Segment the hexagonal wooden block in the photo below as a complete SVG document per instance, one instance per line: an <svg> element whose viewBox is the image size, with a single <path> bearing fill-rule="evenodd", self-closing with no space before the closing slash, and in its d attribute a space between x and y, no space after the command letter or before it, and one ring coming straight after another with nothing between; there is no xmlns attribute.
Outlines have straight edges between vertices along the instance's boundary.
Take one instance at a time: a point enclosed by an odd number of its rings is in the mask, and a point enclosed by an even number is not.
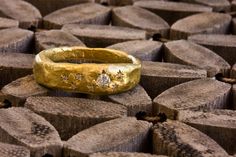
<svg viewBox="0 0 236 157"><path fill-rule="evenodd" d="M132 55L141 60L146 61L161 61L162 59L162 55L161 51L162 47L162 43L160 42L148 40L135 40L133 41L129 41L115 44L108 47L106 48L109 48L124 51L131 55Z"/></svg>
<svg viewBox="0 0 236 157"><path fill-rule="evenodd" d="M30 157L30 152L26 147L9 144L3 143L0 142L0 156L3 157Z"/></svg>
<svg viewBox="0 0 236 157"><path fill-rule="evenodd" d="M40 19L42 18L40 12L32 5L31 4L21 0L16 0L12 1L6 0L1 0L0 11L0 16L3 17L9 17L13 19L17 20L20 22L20 26L21 28L25 28L38 27Z"/></svg>
<svg viewBox="0 0 236 157"><path fill-rule="evenodd" d="M208 73L208 77L214 77L217 73L222 73L227 76L228 75L231 68L231 67L224 59L219 56L214 52L202 46L196 44L192 42L184 40L180 40L176 41L172 41L167 43L165 43L165 47L164 60L168 62L181 64L192 65L205 69Z"/></svg>
<svg viewBox="0 0 236 157"><path fill-rule="evenodd" d="M111 9L95 3L83 3L85 4L81 4L75 5L58 10L48 15L43 18L44 28L50 29L55 28L53 29L61 28L63 25L73 23L93 24L109 24L110 18L110 11Z"/></svg>
<svg viewBox="0 0 236 157"><path fill-rule="evenodd" d="M18 21L13 19L5 18L0 17L0 29L13 28L14 28L19 26L19 22Z"/></svg>
<svg viewBox="0 0 236 157"><path fill-rule="evenodd" d="M33 47L33 39L34 33L30 31L17 28L8 28L10 29L6 29L0 30L1 37L0 40L0 51L3 52L13 52L28 53L32 51Z"/></svg>
<svg viewBox="0 0 236 157"><path fill-rule="evenodd" d="M180 112L179 117L178 119L191 126L197 129L206 134L213 139L220 145L230 154L232 155L236 153L236 146L235 148L236 142L236 138L235 134L236 130L236 111L230 110L214 110L210 112L200 112L184 111Z"/></svg>
<svg viewBox="0 0 236 157"><path fill-rule="evenodd" d="M59 133L62 140L67 140L77 133L94 125L99 123L113 119L122 117L127 115L127 108L119 104L102 101L97 100L83 99L79 98L57 97L31 97L26 100L25 107L44 117L47 120L56 128Z"/></svg>
<svg viewBox="0 0 236 157"><path fill-rule="evenodd" d="M147 31L149 37L152 37L155 33L161 34L162 37L168 37L169 28L170 28L167 22L157 15L156 15L153 13L141 8L132 6L123 6L125 7L121 7L113 8L112 13L112 25L128 27L139 28Z"/></svg>
<svg viewBox="0 0 236 157"><path fill-rule="evenodd" d="M168 156L160 155L154 155L143 153L139 153L123 152L108 152L106 153L95 153L88 156L91 157L166 157Z"/></svg>
<svg viewBox="0 0 236 157"><path fill-rule="evenodd" d="M193 14L204 12L211 12L213 8L205 6L196 4L184 3L180 2L162 1L146 1L142 0L144 1L138 1L133 4L136 6L141 7L146 9L156 14L161 17L171 25L178 20Z"/></svg>
<svg viewBox="0 0 236 157"><path fill-rule="evenodd" d="M142 86L138 85L136 87L126 92L119 94L111 95L107 96L107 99L113 102L115 102L127 107L128 115L129 116L135 116L137 112L144 111L150 115L152 114L152 101L150 97L149 97L147 93Z"/></svg>
<svg viewBox="0 0 236 157"><path fill-rule="evenodd" d="M61 28L65 31L69 32L80 39L84 43L89 47L106 47L110 45L114 44L131 40L142 40L146 39L146 31L132 28L122 27L117 26L99 25L95 25L75 24L68 24Z"/></svg>
<svg viewBox="0 0 236 157"><path fill-rule="evenodd" d="M59 9L74 5L82 3L90 2L94 2L94 0L46 0L48 1L42 0L24 0L32 4L39 9L42 15L44 16L56 10L60 10Z"/></svg>
<svg viewBox="0 0 236 157"><path fill-rule="evenodd" d="M228 32L230 27L232 17L231 16L227 14L213 13L200 13L198 14L192 15L185 18L181 19L174 23L171 27L170 34L170 38L173 39L187 39L188 36L195 34L205 33L206 34L213 34L211 33L218 34L224 34Z"/></svg>
<svg viewBox="0 0 236 157"><path fill-rule="evenodd" d="M145 61L143 62L142 63L142 74L140 83L144 88L151 98L153 99L167 89L181 83L196 79L203 78L207 76L207 72L205 70L201 69L191 66L177 64L158 62L153 62Z"/></svg>
<svg viewBox="0 0 236 157"><path fill-rule="evenodd" d="M127 118L120 118L108 121L94 126L90 128L80 132L64 143L64 157L75 156L87 156L90 154L98 152L123 151L134 152L147 151L148 147L148 143L150 144L148 136L149 136L149 130L152 124L144 121L139 121L132 117Z"/></svg>
<svg viewBox="0 0 236 157"><path fill-rule="evenodd" d="M236 62L236 36L234 35L228 35L210 34L208 35L204 34L200 34L198 35L194 35L189 37L188 40L204 46L213 51L223 58L231 65L235 64Z"/></svg>
<svg viewBox="0 0 236 157"><path fill-rule="evenodd" d="M35 37L36 47L36 51L39 52L43 50L56 47L67 46L85 46L79 39L69 33L65 32L61 30L50 30L48 31L44 31L36 32Z"/></svg>
<svg viewBox="0 0 236 157"><path fill-rule="evenodd" d="M229 108L229 104L231 88L231 85L211 79L207 78L203 79L201 79L195 80L178 85L171 88L167 90L158 96L154 99L154 113L164 113L166 114L168 118L176 120L178 116L180 111L185 110L199 111L217 109L222 109Z"/></svg>
<svg viewBox="0 0 236 157"><path fill-rule="evenodd" d="M5 85L21 77L25 76L29 74L32 74L32 70L33 66L34 55L30 54L16 53L0 53L0 77L1 75L0 84L0 88L1 88Z"/></svg>
<svg viewBox="0 0 236 157"><path fill-rule="evenodd" d="M200 156L204 157L215 156L224 157L228 156L227 152L221 147L213 140L206 135L196 129L178 121L166 121L168 122L161 123L157 123L153 130L153 153L156 154L162 154L170 156L174 156L178 157L183 156L183 157L188 156Z"/></svg>
<svg viewBox="0 0 236 157"><path fill-rule="evenodd" d="M0 109L0 141L8 143L21 145L26 147L30 150L31 156L37 157L41 157L46 154L49 154L53 156L61 157L62 149L62 143L58 134L54 127L42 117L38 115L27 109L18 107L18 108L15 107L7 109Z"/></svg>
<svg viewBox="0 0 236 157"><path fill-rule="evenodd" d="M219 0L215 1L211 0L182 0L184 1L192 3L195 3L204 5L209 6L213 8L213 11L218 12L226 12L230 11L230 6L231 8L229 1L227 0Z"/></svg>

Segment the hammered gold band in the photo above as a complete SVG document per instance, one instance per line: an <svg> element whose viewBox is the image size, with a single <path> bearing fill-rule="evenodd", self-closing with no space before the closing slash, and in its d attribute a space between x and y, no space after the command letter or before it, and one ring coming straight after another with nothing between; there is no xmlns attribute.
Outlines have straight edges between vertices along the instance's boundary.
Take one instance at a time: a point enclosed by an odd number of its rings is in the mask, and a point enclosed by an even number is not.
<svg viewBox="0 0 236 157"><path fill-rule="evenodd" d="M47 87L59 89L67 91L82 93L92 94L97 95L102 95L120 93L128 90L136 86L140 80L141 70L141 64L139 60L132 56L127 54L124 52L110 49L100 48L71 47L59 47L61 48L56 48L45 50L36 55L33 70L35 79L38 83Z"/></svg>

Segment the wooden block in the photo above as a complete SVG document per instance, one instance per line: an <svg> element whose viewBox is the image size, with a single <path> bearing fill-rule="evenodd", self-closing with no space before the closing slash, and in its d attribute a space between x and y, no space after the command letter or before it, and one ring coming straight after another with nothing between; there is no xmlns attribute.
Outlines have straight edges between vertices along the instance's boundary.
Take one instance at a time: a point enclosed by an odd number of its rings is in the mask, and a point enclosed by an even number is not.
<svg viewBox="0 0 236 157"><path fill-rule="evenodd" d="M176 121L166 121L168 122L161 123L157 123L153 130L153 153L156 154L162 154L170 156L181 157L193 156L194 157L200 156L203 157L208 157L212 156L217 157L215 156L222 157L227 157L228 155L226 151L221 147L213 140L206 135L196 129L189 126L183 123Z"/></svg>
<svg viewBox="0 0 236 157"><path fill-rule="evenodd" d="M121 104L126 107L127 107L128 112L128 116L135 116L137 112L144 111L150 115L152 114L152 101L151 99L146 92L142 86L138 85L133 89L130 89L132 90L120 94L112 95L107 96L108 99L114 102Z"/></svg>
<svg viewBox="0 0 236 157"><path fill-rule="evenodd" d="M160 155L155 155L144 153L139 153L123 152L105 152L103 153L95 153L88 156L91 157L166 157L168 156Z"/></svg>
<svg viewBox="0 0 236 157"><path fill-rule="evenodd" d="M19 22L18 21L13 19L5 18L0 17L0 29L13 28L14 28L19 26Z"/></svg>
<svg viewBox="0 0 236 157"><path fill-rule="evenodd" d="M232 23L233 21L233 34L236 34L236 18L233 18Z"/></svg>
<svg viewBox="0 0 236 157"><path fill-rule="evenodd" d="M77 133L94 125L99 123L113 119L122 117L127 115L127 108L119 104L102 101L96 100L78 98L58 97L31 97L26 100L25 107L44 117L47 120L57 129L62 140L67 140Z"/></svg>
<svg viewBox="0 0 236 157"><path fill-rule="evenodd" d="M0 16L3 17L9 17L11 18L19 21L19 24L21 28L25 28L38 27L39 23L41 19L41 15L40 13L34 6L27 2L20 0L1 0L0 11Z"/></svg>
<svg viewBox="0 0 236 157"><path fill-rule="evenodd" d="M211 12L213 8L205 6L196 4L185 3L181 2L160 1L148 1L142 0L144 1L138 1L134 3L134 5L139 7L144 8L160 16L161 17L171 25L178 20L193 14L204 12Z"/></svg>
<svg viewBox="0 0 236 157"><path fill-rule="evenodd" d="M36 32L35 37L36 47L36 51L39 52L43 50L56 47L67 46L85 46L79 39L72 35L66 32L59 30L48 30L50 31L46 31Z"/></svg>
<svg viewBox="0 0 236 157"><path fill-rule="evenodd" d="M233 109L236 110L236 85L233 85L232 89L233 97Z"/></svg>
<svg viewBox="0 0 236 157"><path fill-rule="evenodd" d="M0 40L0 52L13 52L28 53L32 51L33 47L33 39L34 33L30 31L17 28L8 28L10 29L6 29L0 30L1 37Z"/></svg>
<svg viewBox="0 0 236 157"><path fill-rule="evenodd" d="M222 109L229 108L229 104L231 88L231 85L211 79L207 78L203 79L201 79L195 80L178 85L171 88L167 90L155 98L153 102L154 102L154 113L165 113L169 119L177 119L179 112L183 110L201 111L206 110L218 109Z"/></svg>
<svg viewBox="0 0 236 157"><path fill-rule="evenodd" d="M132 28L113 26L102 25L98 25L70 24L66 24L62 29L68 32L69 32L77 37L84 43L89 47L106 47L110 45L114 44L131 40L142 40L146 39L146 31Z"/></svg>
<svg viewBox="0 0 236 157"><path fill-rule="evenodd" d="M63 8L74 5L87 2L94 2L94 0L45 0L47 1L43 0L25 0L28 2L32 4L39 9L42 15L44 16L52 12L60 9Z"/></svg>
<svg viewBox="0 0 236 157"><path fill-rule="evenodd" d="M53 156L61 157L62 151L62 147L63 145L57 132L53 126L43 118L40 116L27 109L18 107L18 108L15 107L7 109L0 109L0 141L12 144L16 144L21 145L26 147L30 150L31 156L37 157L41 157L46 154Z"/></svg>
<svg viewBox="0 0 236 157"><path fill-rule="evenodd" d="M230 25L232 17L231 16L227 14L213 13L200 13L198 14L192 15L185 18L181 19L174 23L171 27L170 34L170 38L173 39L187 39L188 36L195 34L205 33L206 34L213 34L211 33L218 34L224 34L228 32L229 30Z"/></svg>
<svg viewBox="0 0 236 157"><path fill-rule="evenodd" d="M212 7L213 9L213 11L218 12L226 12L230 11L230 6L231 8L229 1L227 0L215 0L217 1L211 0L183 0L181 1L185 1L187 2L200 4Z"/></svg>
<svg viewBox="0 0 236 157"><path fill-rule="evenodd" d="M21 78L18 79L3 87L1 91L5 96L5 100L6 99L11 102L12 106L23 106L24 103L26 99L27 98L31 96L47 95L49 92L49 90L43 87L36 83L36 82L34 79L33 75L28 75L28 76Z"/></svg>
<svg viewBox="0 0 236 157"><path fill-rule="evenodd" d="M56 11L48 15L43 18L44 22L44 28L49 29L55 28L53 29L61 28L63 25L73 23L93 24L109 24L110 18L110 13L111 9L95 3L83 3L85 4L80 4L64 8Z"/></svg>
<svg viewBox="0 0 236 157"><path fill-rule="evenodd" d="M7 84L19 78L27 75L32 74L32 70L33 66L34 55L30 54L16 53L0 53L0 77L1 75L0 84L0 88L1 88Z"/></svg>
<svg viewBox="0 0 236 157"><path fill-rule="evenodd" d="M75 156L87 156L93 153L102 152L118 151L118 152L122 151L135 152L145 151L148 147L149 139L148 141L149 130L152 124L144 121L139 121L132 117L127 118L120 118L108 121L94 126L90 128L80 132L64 143L64 157Z"/></svg>
<svg viewBox="0 0 236 157"><path fill-rule="evenodd" d="M162 55L161 51L162 47L162 43L160 42L148 40L133 40L135 41L130 41L124 42L109 46L110 47L106 47L109 48L124 51L131 55L132 55L139 59L143 61L161 61L162 59Z"/></svg>
<svg viewBox="0 0 236 157"><path fill-rule="evenodd" d="M215 52L224 59L231 65L235 64L236 62L236 36L234 35L207 35L201 34L199 35L194 35L189 37L188 40L192 41L198 44L202 45Z"/></svg>
<svg viewBox="0 0 236 157"><path fill-rule="evenodd" d="M196 79L202 78L206 77L207 73L206 71L192 66L168 63L156 62L155 62L146 61L142 62L142 72L141 81L140 83L144 88L150 97L153 99L167 89L181 83Z"/></svg>
<svg viewBox="0 0 236 157"><path fill-rule="evenodd" d="M30 151L25 147L13 145L4 143L0 143L0 156L3 157L30 157Z"/></svg>
<svg viewBox="0 0 236 157"><path fill-rule="evenodd" d="M141 8L132 6L123 6L125 7L121 7L113 8L112 13L112 25L120 26L137 28L142 29L147 31L147 35L150 37L151 37L155 34L159 34L163 37L168 37L169 28L170 28L167 22L157 15L156 15L153 13Z"/></svg>
<svg viewBox="0 0 236 157"><path fill-rule="evenodd" d="M208 77L214 77L216 74L221 73L225 75L223 76L228 76L230 71L231 67L225 60L216 54L212 51L202 46L196 44L192 42L184 40L177 40L179 41L174 41L166 43L165 42L165 47L164 60L167 62L182 64L191 65L207 70L207 73Z"/></svg>
<svg viewBox="0 0 236 157"><path fill-rule="evenodd" d="M236 111L230 110L214 110L210 112L198 112L186 111L180 112L179 119L183 122L197 129L206 134L213 139L221 146L230 154L233 155L236 151L236 146L235 148L236 142L236 138L235 134L236 130Z"/></svg>

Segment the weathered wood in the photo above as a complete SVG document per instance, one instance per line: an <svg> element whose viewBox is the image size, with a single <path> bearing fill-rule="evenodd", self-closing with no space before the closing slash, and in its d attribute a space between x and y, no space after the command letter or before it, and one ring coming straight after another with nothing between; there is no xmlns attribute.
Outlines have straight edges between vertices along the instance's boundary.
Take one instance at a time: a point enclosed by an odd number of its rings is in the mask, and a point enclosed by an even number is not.
<svg viewBox="0 0 236 157"><path fill-rule="evenodd" d="M138 85L133 89L130 89L132 90L120 94L112 95L107 96L108 99L114 102L121 104L126 107L127 107L128 112L128 116L134 116L140 111L144 111L150 115L152 114L152 101L150 97L149 97L147 93L142 86Z"/></svg>
<svg viewBox="0 0 236 157"><path fill-rule="evenodd" d="M174 23L171 27L170 34L170 38L173 39L187 39L187 37L194 34L198 34L202 33L209 34L215 33L216 34L224 34L228 32L229 30L230 25L232 17L231 16L227 14L213 13L200 13L198 14L192 15L185 18L181 19Z"/></svg>
<svg viewBox="0 0 236 157"><path fill-rule="evenodd" d="M0 109L0 141L8 143L13 144L21 145L26 147L30 150L31 156L37 157L41 157L46 154L49 154L53 156L61 157L62 151L62 145L63 145L57 132L53 126L43 118L40 116L27 109L18 107L19 108L13 107L14 108L4 109Z"/></svg>
<svg viewBox="0 0 236 157"><path fill-rule="evenodd" d="M30 31L17 28L10 28L8 29L4 29L0 30L1 37L0 40L0 52L13 52L28 53L32 51L33 47L33 39L34 33Z"/></svg>
<svg viewBox="0 0 236 157"><path fill-rule="evenodd" d="M160 42L148 40L133 40L135 41L130 41L124 42L109 46L110 47L106 47L109 48L124 51L131 55L135 56L136 57L141 60L146 61L161 61L162 59L162 55L161 51L162 47L162 43Z"/></svg>
<svg viewBox="0 0 236 157"><path fill-rule="evenodd" d="M110 18L110 13L111 9L95 3L83 3L85 4L80 4L64 8L56 11L48 15L43 18L44 23L43 21L44 28L50 29L55 28L53 29L61 28L63 25L73 23L93 24L109 24Z"/></svg>
<svg viewBox="0 0 236 157"><path fill-rule="evenodd" d="M41 15L39 11L32 5L22 0L1 0L0 11L0 16L3 17L9 17L17 20L21 23L19 24L21 28L25 28L38 27L39 23L41 19Z"/></svg>
<svg viewBox="0 0 236 157"><path fill-rule="evenodd" d="M206 134L213 139L229 153L229 154L233 155L236 151L236 146L235 148L236 142L236 138L235 134L236 130L236 111L230 110L214 110L210 112L198 112L186 111L180 112L179 119L185 123L197 129Z"/></svg>
<svg viewBox="0 0 236 157"><path fill-rule="evenodd" d="M153 13L141 8L133 6L126 6L122 7L112 8L112 25L120 26L137 28L142 29L147 31L147 35L150 37L151 37L155 34L159 34L163 37L168 37L169 28L170 28L167 22L157 15L156 15Z"/></svg>
<svg viewBox="0 0 236 157"><path fill-rule="evenodd" d="M164 60L168 62L181 64L192 65L205 69L207 72L208 77L214 77L216 74L221 73L225 75L223 76L228 76L230 71L231 67L225 60L216 54L212 51L202 46L196 44L192 42L184 40L177 40L179 41L174 41L166 43L165 42L165 47Z"/></svg>
<svg viewBox="0 0 236 157"><path fill-rule="evenodd" d="M233 21L233 33L236 34L236 18L233 18L232 23Z"/></svg>
<svg viewBox="0 0 236 157"><path fill-rule="evenodd" d="M166 157L168 156L160 155L155 155L143 153L139 153L123 152L105 152L103 153L95 153L88 156L91 157Z"/></svg>
<svg viewBox="0 0 236 157"><path fill-rule="evenodd" d="M39 52L46 49L63 46L85 46L79 39L72 35L68 33L61 30L50 30L48 31L44 31L36 32L35 36L36 52Z"/></svg>
<svg viewBox="0 0 236 157"><path fill-rule="evenodd" d="M32 74L32 70L33 66L34 55L30 54L16 53L0 53L0 77L1 75L0 83L0 88L1 88L5 85L19 78L27 75Z"/></svg>
<svg viewBox="0 0 236 157"><path fill-rule="evenodd" d="M82 41L89 47L106 47L110 45L114 44L131 40L141 40L146 39L146 31L132 28L113 26L102 25L98 25L72 24L67 24L62 28L63 30L71 33Z"/></svg>
<svg viewBox="0 0 236 157"><path fill-rule="evenodd" d="M0 143L0 156L3 157L30 157L30 151L25 147L13 145L4 143Z"/></svg>
<svg viewBox="0 0 236 157"><path fill-rule="evenodd" d="M153 150L154 154L164 154L170 156L182 157L192 156L196 157L199 156L206 157L215 156L224 157L228 156L227 152L221 147L213 140L206 135L196 129L189 126L183 123L176 121L168 121L163 123L159 123L154 127L153 134Z"/></svg>
<svg viewBox="0 0 236 157"><path fill-rule="evenodd" d="M232 90L232 92L233 96L232 95L233 99L233 109L236 110L236 85L233 85Z"/></svg>
<svg viewBox="0 0 236 157"><path fill-rule="evenodd" d="M47 1L43 0L24 0L32 4L39 9L42 15L44 16L52 12L60 9L63 8L78 4L88 2L94 2L94 0L45 0Z"/></svg>
<svg viewBox="0 0 236 157"><path fill-rule="evenodd" d="M212 7L213 9L213 11L218 12L226 12L230 11L231 6L230 5L229 1L227 0L215 0L217 1L213 0L183 0L181 1L185 1L187 2L200 4Z"/></svg>
<svg viewBox="0 0 236 157"><path fill-rule="evenodd" d="M188 110L199 111L217 109L222 109L229 108L229 104L231 88L231 85L211 79L207 78L203 79L201 79L195 80L178 85L171 88L167 90L158 96L154 99L154 113L164 113L171 119L177 119L178 115L181 110Z"/></svg>
<svg viewBox="0 0 236 157"><path fill-rule="evenodd" d="M21 78L18 79L3 87L1 91L5 96L4 95L5 99L6 99L12 103L12 106L23 106L24 103L26 99L27 98L31 96L47 95L49 92L49 90L43 87L36 83L36 82L33 75L28 75L28 76Z"/></svg>
<svg viewBox="0 0 236 157"><path fill-rule="evenodd" d="M144 1L138 1L133 4L136 6L141 7L146 9L160 16L161 17L171 25L178 20L193 14L204 12L211 12L213 8L205 6L196 4L192 4L179 2L161 1L148 1L142 0Z"/></svg>
<svg viewBox="0 0 236 157"><path fill-rule="evenodd" d="M19 22L18 21L13 19L5 18L0 17L0 29L13 28L14 28L19 26Z"/></svg>
<svg viewBox="0 0 236 157"><path fill-rule="evenodd" d="M67 140L77 133L94 125L99 123L113 119L122 117L127 115L127 108L119 104L112 103L103 101L86 99L79 98L57 97L31 97L26 100L25 107L30 109L36 113L42 116L52 124L57 130L62 140Z"/></svg>
<svg viewBox="0 0 236 157"><path fill-rule="evenodd" d="M102 123L80 132L64 143L64 157L75 156L87 156L90 154L98 152L118 151L118 152L122 151L135 152L145 151L148 147L149 138L148 138L150 126L151 127L151 123L136 120L133 116L128 118L120 118Z"/></svg>
<svg viewBox="0 0 236 157"><path fill-rule="evenodd" d="M150 97L153 99L158 95L167 89L181 83L196 79L202 78L206 77L207 73L206 71L195 67L191 66L176 64L167 63L155 62L144 61L142 64L142 72L141 81L140 83L144 88Z"/></svg>
<svg viewBox="0 0 236 157"><path fill-rule="evenodd" d="M232 65L236 63L236 36L234 35L218 35L214 34L208 35L201 34L199 35L194 35L189 37L188 40L192 41L198 44L202 45L215 52L220 56L226 60L230 65Z"/></svg>

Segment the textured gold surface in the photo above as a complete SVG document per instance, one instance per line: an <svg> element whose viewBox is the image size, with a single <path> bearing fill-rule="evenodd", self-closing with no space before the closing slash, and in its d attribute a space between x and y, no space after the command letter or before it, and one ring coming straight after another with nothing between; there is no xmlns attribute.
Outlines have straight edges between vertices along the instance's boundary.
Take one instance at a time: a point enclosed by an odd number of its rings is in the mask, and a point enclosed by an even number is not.
<svg viewBox="0 0 236 157"><path fill-rule="evenodd" d="M34 75L35 79L38 83L47 87L59 89L63 90L68 91L98 95L114 94L126 91L136 86L140 80L141 70L141 64L139 60L132 56L125 53L121 51L109 49L99 48L70 47L69 47L59 47L61 48L56 48L45 50L36 55L34 65Z"/></svg>

